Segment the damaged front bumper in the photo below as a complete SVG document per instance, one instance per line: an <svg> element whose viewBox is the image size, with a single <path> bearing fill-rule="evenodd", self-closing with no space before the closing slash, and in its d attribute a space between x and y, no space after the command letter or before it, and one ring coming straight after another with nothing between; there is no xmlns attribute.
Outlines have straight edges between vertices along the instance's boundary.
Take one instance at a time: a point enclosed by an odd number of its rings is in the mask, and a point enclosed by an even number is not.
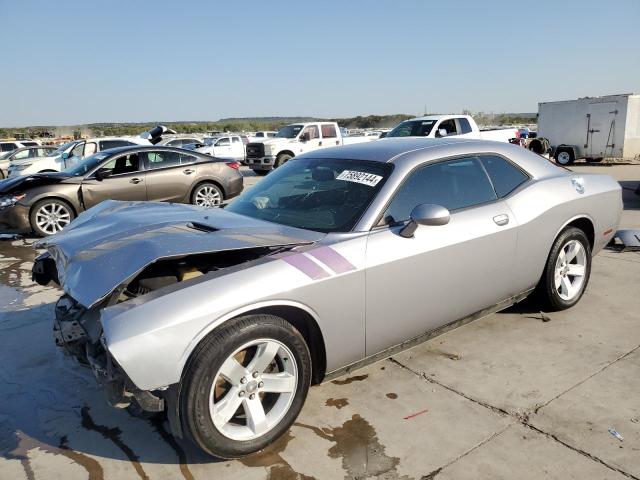
<svg viewBox="0 0 640 480"><path fill-rule="evenodd" d="M138 389L119 366L109 351L102 333L98 308L86 309L68 295L63 295L56 304L53 335L56 345L62 348L67 355L74 357L82 365L91 369L99 385L104 389L109 403L116 408L126 408L133 404L147 412L160 412L164 410L164 400L160 394Z"/></svg>

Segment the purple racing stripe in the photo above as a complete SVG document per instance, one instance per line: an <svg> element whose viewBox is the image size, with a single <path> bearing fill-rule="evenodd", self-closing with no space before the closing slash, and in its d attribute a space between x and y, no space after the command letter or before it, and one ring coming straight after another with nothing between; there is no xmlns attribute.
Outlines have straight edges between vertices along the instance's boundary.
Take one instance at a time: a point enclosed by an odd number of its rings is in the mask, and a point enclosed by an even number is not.
<svg viewBox="0 0 640 480"><path fill-rule="evenodd" d="M330 274L303 254L297 254L281 258L286 262L299 270L311 278L315 280L328 277Z"/></svg>
<svg viewBox="0 0 640 480"><path fill-rule="evenodd" d="M339 274L355 270L355 268L347 259L330 247L323 246L306 252L327 266L336 273Z"/></svg>

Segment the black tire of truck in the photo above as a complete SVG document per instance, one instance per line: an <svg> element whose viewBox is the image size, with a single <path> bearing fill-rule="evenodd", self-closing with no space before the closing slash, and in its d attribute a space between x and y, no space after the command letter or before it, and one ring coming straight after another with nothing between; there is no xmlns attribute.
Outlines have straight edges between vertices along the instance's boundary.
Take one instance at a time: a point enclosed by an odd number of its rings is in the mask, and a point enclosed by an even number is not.
<svg viewBox="0 0 640 480"><path fill-rule="evenodd" d="M281 166L292 158L293 158L293 156L287 153L280 153L276 158L274 168L277 168Z"/></svg>

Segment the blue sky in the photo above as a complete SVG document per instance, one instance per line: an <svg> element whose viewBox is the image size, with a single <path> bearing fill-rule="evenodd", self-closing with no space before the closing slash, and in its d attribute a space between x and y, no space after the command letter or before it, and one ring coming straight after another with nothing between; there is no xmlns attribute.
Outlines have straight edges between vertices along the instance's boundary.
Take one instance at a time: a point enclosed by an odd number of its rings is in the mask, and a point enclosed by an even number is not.
<svg viewBox="0 0 640 480"><path fill-rule="evenodd" d="M0 126L9 126L146 121L215 120L223 117L308 115L325 117L397 113L442 112L471 111L504 112L537 111L537 102L625 92L640 92L640 0L584 1L429 1L425 0L292 2L276 1L71 1L0 0Z"/></svg>

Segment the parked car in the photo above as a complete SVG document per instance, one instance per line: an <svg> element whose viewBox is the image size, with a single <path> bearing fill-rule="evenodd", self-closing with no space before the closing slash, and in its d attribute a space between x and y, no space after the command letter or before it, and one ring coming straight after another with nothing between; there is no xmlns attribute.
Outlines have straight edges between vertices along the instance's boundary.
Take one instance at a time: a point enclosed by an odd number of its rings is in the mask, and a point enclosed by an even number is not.
<svg viewBox="0 0 640 480"><path fill-rule="evenodd" d="M8 177L10 178L37 173L44 173L59 172L79 163L82 159L101 151L113 148L136 145L150 145L148 141L138 138L122 138L110 137L108 138L98 138L79 140L66 145L70 147L56 154L52 154L42 157L18 159L11 162L8 168Z"/></svg>
<svg viewBox="0 0 640 480"><path fill-rule="evenodd" d="M41 141L33 140L19 140L21 141L13 140L6 140L4 141L0 141L0 155L4 154L4 153L12 151L19 148L30 146L39 146Z"/></svg>
<svg viewBox="0 0 640 480"><path fill-rule="evenodd" d="M259 131L255 133L255 134L248 137L249 142L258 142L271 138L275 138L278 132L274 131Z"/></svg>
<svg viewBox="0 0 640 480"><path fill-rule="evenodd" d="M222 161L200 154L170 147L136 146L111 149L94 154L75 166L62 172L29 175L0 181L0 230L21 233L33 232L40 236L51 235L64 229L77 215L107 199L141 201L148 200L189 203L205 207L218 206L226 199L234 197L242 191L243 179L238 170L239 163Z"/></svg>
<svg viewBox="0 0 640 480"><path fill-rule="evenodd" d="M82 159L100 151L124 146L141 145L153 145L162 141L162 135L175 132L162 125L158 125L151 130L143 132L139 136L125 137L105 137L89 139L82 139L70 142L59 147L57 151L46 156L35 159L25 159L12 162L9 167L9 177L14 177L36 173L45 173L62 171L79 163Z"/></svg>
<svg viewBox="0 0 640 480"><path fill-rule="evenodd" d="M536 291L545 309L562 310L578 303L590 278L591 258L611 240L620 220L622 205L620 185L609 176L572 173L519 146L474 140L386 139L375 142L315 151L285 164L224 208L204 211L186 205L103 203L80 216L67 230L36 245L47 250L33 265L34 278L39 284L58 283L66 292L57 304L54 336L58 344L89 366L109 394L110 403L122 407L132 402L146 411L166 411L174 435L189 437L206 452L222 458L239 457L260 450L281 436L297 418L311 383L318 383L418 343L438 332L510 306Z"/></svg>
<svg viewBox="0 0 640 480"><path fill-rule="evenodd" d="M275 138L262 141L249 143L246 147L246 164L259 174L265 174L278 167L297 155L321 149L344 145L373 141L376 137L344 137L336 122L311 122L287 125L279 130Z"/></svg>
<svg viewBox="0 0 640 480"><path fill-rule="evenodd" d="M201 139L194 136L182 136L178 137L174 135L170 137L164 137L161 141L156 144L158 145L167 146L180 148L184 146L202 142Z"/></svg>
<svg viewBox="0 0 640 480"><path fill-rule="evenodd" d="M244 162L245 158L245 143L241 135L223 135L225 136L209 137L205 138L202 142L194 145L193 149L198 152L213 156L217 158L233 160L240 162Z"/></svg>
<svg viewBox="0 0 640 480"><path fill-rule="evenodd" d="M3 154L0 154L0 179L5 179L8 175L8 170L9 166L12 161L24 159L28 158L43 157L55 151L57 147L53 146L43 146L38 145L34 146L20 147L11 151L8 151Z"/></svg>
<svg viewBox="0 0 640 480"><path fill-rule="evenodd" d="M403 121L383 137L402 137L417 136L431 138L435 138L456 136L462 138L467 138L488 140L506 142L513 138L519 138L519 129L515 127L511 128L500 128L480 129L477 125L472 117L468 115L430 115Z"/></svg>

